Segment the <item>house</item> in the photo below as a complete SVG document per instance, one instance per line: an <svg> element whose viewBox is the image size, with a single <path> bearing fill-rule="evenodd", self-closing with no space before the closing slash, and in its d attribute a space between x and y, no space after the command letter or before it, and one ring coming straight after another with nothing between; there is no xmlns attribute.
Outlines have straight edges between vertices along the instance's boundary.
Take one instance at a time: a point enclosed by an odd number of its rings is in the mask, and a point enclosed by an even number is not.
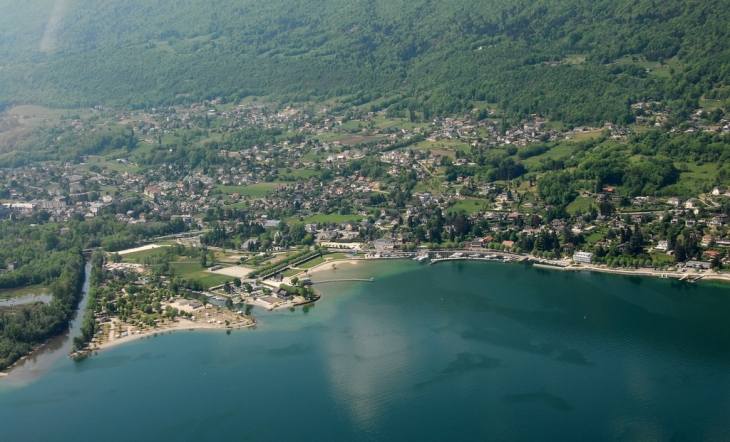
<svg viewBox="0 0 730 442"><path fill-rule="evenodd" d="M712 259L719 257L721 254L720 252L710 250L704 251L702 255L707 256Z"/></svg>
<svg viewBox="0 0 730 442"><path fill-rule="evenodd" d="M665 252L669 250L669 245L668 241L664 240L660 240L655 248L657 250Z"/></svg>
<svg viewBox="0 0 730 442"><path fill-rule="evenodd" d="M311 224L311 223L305 225L305 231L308 233L315 234L317 231L317 225L315 224Z"/></svg>
<svg viewBox="0 0 730 442"><path fill-rule="evenodd" d="M144 191L144 195L153 198L157 198L162 195L162 193L160 189L154 186L147 186Z"/></svg>
<svg viewBox="0 0 730 442"><path fill-rule="evenodd" d="M690 209L697 208L698 206L698 204L696 200L691 198L685 202L684 207Z"/></svg>
<svg viewBox="0 0 730 442"><path fill-rule="evenodd" d="M277 288L272 291L272 292L275 296L282 300L287 300L291 295L288 291L282 288Z"/></svg>
<svg viewBox="0 0 730 442"><path fill-rule="evenodd" d="M588 264L592 263L592 261L594 254L590 252L586 252L578 251L580 252L575 252L573 255L573 260L577 263L588 263Z"/></svg>
<svg viewBox="0 0 730 442"><path fill-rule="evenodd" d="M685 263L685 267L687 268L706 269L710 269L710 265L712 265L708 262L704 262L700 261L690 260Z"/></svg>
<svg viewBox="0 0 730 442"><path fill-rule="evenodd" d="M678 206L681 204L681 199L676 197L672 197L667 200L667 203L671 205Z"/></svg>
<svg viewBox="0 0 730 442"><path fill-rule="evenodd" d="M707 234L703 236L701 242L701 246L706 247L707 247L713 242L713 238L712 235Z"/></svg>
<svg viewBox="0 0 730 442"><path fill-rule="evenodd" d="M484 244L485 244L483 239L475 238L475 239L471 241L470 246L479 248L484 246Z"/></svg>
<svg viewBox="0 0 730 442"><path fill-rule="evenodd" d="M719 186L717 186L712 189L712 195L722 195L724 194L726 190L725 187Z"/></svg>
<svg viewBox="0 0 730 442"><path fill-rule="evenodd" d="M392 239L388 238L381 238L372 242L373 247L377 250L393 249L395 245L395 243Z"/></svg>
<svg viewBox="0 0 730 442"><path fill-rule="evenodd" d="M241 246L241 250L245 250L250 251L254 249L258 245L259 241L256 239L251 238L251 239L246 240Z"/></svg>
<svg viewBox="0 0 730 442"><path fill-rule="evenodd" d="M509 249L510 249L513 247L514 247L515 242L513 241L506 240L502 242L502 245Z"/></svg>

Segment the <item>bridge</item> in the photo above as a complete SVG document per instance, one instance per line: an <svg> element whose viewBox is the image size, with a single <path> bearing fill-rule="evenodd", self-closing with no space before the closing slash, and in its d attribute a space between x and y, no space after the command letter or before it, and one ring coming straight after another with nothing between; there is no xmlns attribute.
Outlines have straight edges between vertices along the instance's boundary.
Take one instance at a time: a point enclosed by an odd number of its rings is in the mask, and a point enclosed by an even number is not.
<svg viewBox="0 0 730 442"><path fill-rule="evenodd" d="M375 278L372 278L368 279L335 279L319 281L313 281L312 284L332 283L333 282L353 282L351 281L358 282L373 282Z"/></svg>

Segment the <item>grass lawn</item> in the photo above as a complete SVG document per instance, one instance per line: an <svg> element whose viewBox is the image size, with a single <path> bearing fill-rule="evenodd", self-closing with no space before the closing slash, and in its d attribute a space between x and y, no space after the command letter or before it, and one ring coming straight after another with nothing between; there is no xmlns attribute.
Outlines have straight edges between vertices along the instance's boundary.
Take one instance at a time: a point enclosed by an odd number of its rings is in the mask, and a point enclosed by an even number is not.
<svg viewBox="0 0 730 442"><path fill-rule="evenodd" d="M305 263L298 265L297 267L301 269L309 269L324 262L325 262L325 258L320 256Z"/></svg>
<svg viewBox="0 0 730 442"><path fill-rule="evenodd" d="M594 131L588 131L575 134L574 138L569 141L575 142L584 141L592 138L596 138L600 136L602 131L596 130L592 130Z"/></svg>
<svg viewBox="0 0 730 442"><path fill-rule="evenodd" d="M289 269L282 273L283 276L286 277L291 277L299 273L301 273L301 270L297 269Z"/></svg>
<svg viewBox="0 0 730 442"><path fill-rule="evenodd" d="M233 281L234 277L225 275L210 273L206 271L201 271L187 276L198 281L206 288L207 288L225 283L227 281Z"/></svg>
<svg viewBox="0 0 730 442"><path fill-rule="evenodd" d="M97 166L103 169L114 170L120 173L127 172L133 173L137 172L139 168L135 166L131 166L123 164L117 161L112 160L108 161L103 158L105 157L97 156L90 156L86 163L82 164L80 167L88 170L91 166ZM119 153L121 155L127 155Z"/></svg>
<svg viewBox="0 0 730 442"><path fill-rule="evenodd" d="M541 159L546 159L550 158L555 159L571 155L573 147L569 144L565 143L559 143L551 149L543 154L528 158L522 162L527 166L534 164L539 164Z"/></svg>
<svg viewBox="0 0 730 442"><path fill-rule="evenodd" d="M271 182L272 183L263 182L261 183L254 184L247 186L216 186L216 189L221 191L224 194L229 195L233 193L237 193L243 196L258 198L265 197L267 193L280 186L281 186L281 183Z"/></svg>
<svg viewBox="0 0 730 442"><path fill-rule="evenodd" d="M321 173L317 171L310 169L291 169L291 172L286 172L286 169L279 169L279 177L292 177L296 179L307 179L313 176L320 177Z"/></svg>
<svg viewBox="0 0 730 442"><path fill-rule="evenodd" d="M83 119L87 119L95 114L95 113L88 109L80 109L76 110L68 109L53 109L40 106L30 105L19 105L11 108L5 111L5 115L14 115L27 116L31 118L20 120L25 125L29 124L33 125L40 124L45 120L49 120L53 123L59 123L62 117L79 116Z"/></svg>
<svg viewBox="0 0 730 442"><path fill-rule="evenodd" d="M164 248L157 248L155 249L150 249L132 253L121 255L123 259L121 261L131 263L136 263L146 257L157 256L165 254Z"/></svg>
<svg viewBox="0 0 730 442"><path fill-rule="evenodd" d="M721 100L709 99L700 99L699 102L701 108L705 110L713 110L716 108L721 107L723 106L723 102Z"/></svg>
<svg viewBox="0 0 730 442"><path fill-rule="evenodd" d="M674 256L670 256L662 253L650 253L652 259L660 264L671 264L675 262Z"/></svg>
<svg viewBox="0 0 730 442"><path fill-rule="evenodd" d="M454 212L465 211L467 214L485 209L489 203L487 200L483 200L471 198L467 198L462 200L458 200L455 204L447 209L450 212Z"/></svg>
<svg viewBox="0 0 730 442"><path fill-rule="evenodd" d="M203 270L203 269L198 261L188 261L186 262L176 262L170 263L170 267L175 270L174 271L175 276L187 277L187 276Z"/></svg>
<svg viewBox="0 0 730 442"><path fill-rule="evenodd" d="M592 197L584 197L578 196L575 200L568 205L566 209L570 214L576 214L579 210L585 213L591 206L595 201Z"/></svg>
<svg viewBox="0 0 730 442"><path fill-rule="evenodd" d="M591 234L585 238L586 242L591 243L595 243L604 239L605 237L605 231L602 229L598 229L594 231Z"/></svg>
<svg viewBox="0 0 730 442"><path fill-rule="evenodd" d="M695 195L704 191L704 187L710 187L717 174L717 165L711 163L700 165L689 163L685 166L690 170L687 172L682 172L678 183L665 189L665 192L670 191L670 188L675 187L680 188L676 190L677 194L681 195L685 192ZM680 170L682 170L681 166L677 165ZM685 189L684 192L679 189ZM675 191L673 188L671 191Z"/></svg>

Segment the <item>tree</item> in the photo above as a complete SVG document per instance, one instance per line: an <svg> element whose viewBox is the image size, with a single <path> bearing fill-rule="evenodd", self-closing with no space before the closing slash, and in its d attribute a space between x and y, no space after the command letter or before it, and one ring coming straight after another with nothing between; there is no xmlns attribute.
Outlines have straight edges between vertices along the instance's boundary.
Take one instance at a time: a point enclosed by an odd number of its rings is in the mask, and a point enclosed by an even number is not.
<svg viewBox="0 0 730 442"><path fill-rule="evenodd" d="M234 277L233 283L236 288L240 288L242 283L241 279L237 277L235 279Z"/></svg>
<svg viewBox="0 0 730 442"><path fill-rule="evenodd" d="M294 222L289 229L289 234L291 238L295 243L299 243L307 235L304 224L299 222Z"/></svg>
<svg viewBox="0 0 730 442"><path fill-rule="evenodd" d="M208 264L207 257L207 253L203 252L200 256L200 263L203 268L207 267L207 262Z"/></svg>

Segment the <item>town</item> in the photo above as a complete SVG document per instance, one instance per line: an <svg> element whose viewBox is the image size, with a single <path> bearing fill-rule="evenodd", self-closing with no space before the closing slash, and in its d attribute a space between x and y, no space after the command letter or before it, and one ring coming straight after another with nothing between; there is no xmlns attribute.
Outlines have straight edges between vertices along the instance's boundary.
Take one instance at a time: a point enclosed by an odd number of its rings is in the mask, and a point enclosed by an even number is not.
<svg viewBox="0 0 730 442"><path fill-rule="evenodd" d="M730 191L708 179L697 194L677 196L631 194L602 180L584 179L569 186L542 186L562 168L574 168L576 153L627 144L632 131L663 125L667 117L657 102L634 104L638 122L632 127L560 128L539 117L515 127L495 117L489 108L458 118L435 118L431 121L389 117L387 112L340 106L304 109L251 102L234 106L219 100L140 112L116 112L98 105L86 118L62 118L58 129L70 137L97 136L115 126L134 135L138 147L106 146L104 152L85 153L65 161L49 161L0 170L2 206L0 215L9 219L53 223L103 219L132 228L94 245L113 252L141 245L139 231L153 231L162 223L168 223L158 236L175 234L187 245L222 248L238 252L237 263L258 264L273 254L315 245L364 253L411 252L422 249L491 249L531 255L544 260L569 260L623 268L689 266L720 271L727 263L726 247L730 246L727 228ZM684 134L707 133L715 137L729 133L728 120L700 112L671 131ZM30 118L9 111L3 119L20 121ZM61 226L56 234L63 237L71 228Z"/></svg>

